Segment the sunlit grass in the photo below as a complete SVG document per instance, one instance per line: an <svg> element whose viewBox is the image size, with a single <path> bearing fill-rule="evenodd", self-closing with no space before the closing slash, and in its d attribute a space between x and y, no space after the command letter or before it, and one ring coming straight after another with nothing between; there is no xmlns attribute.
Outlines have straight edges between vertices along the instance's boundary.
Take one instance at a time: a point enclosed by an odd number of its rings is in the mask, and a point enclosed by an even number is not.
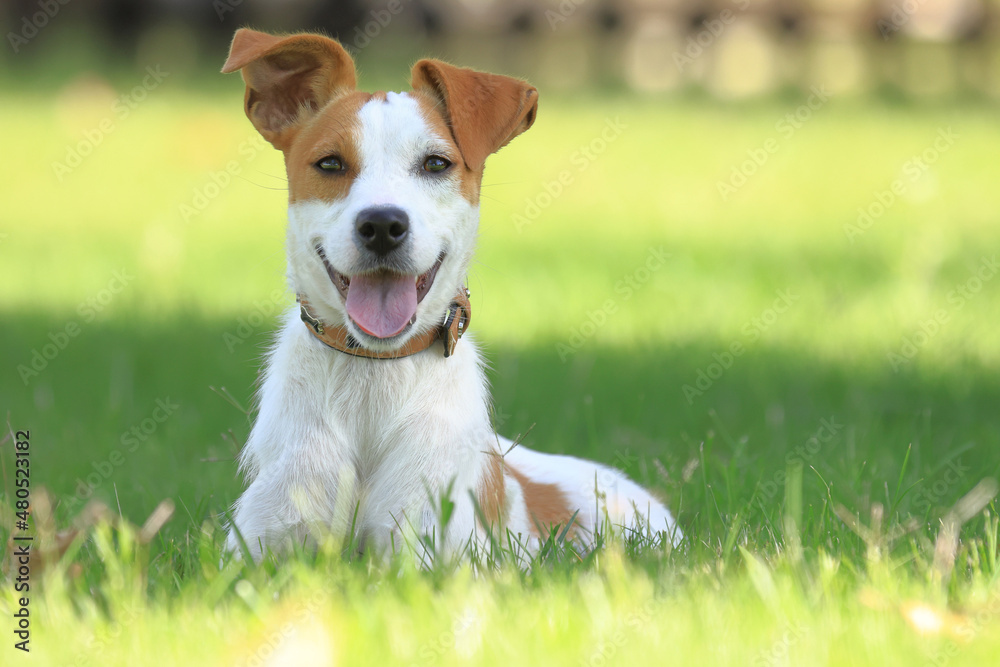
<svg viewBox="0 0 1000 667"><path fill-rule="evenodd" d="M501 433L526 433L530 447L588 456L620 467L667 498L688 537L681 551L637 554L618 544L584 560L547 557L526 573L508 567L475 576L468 567L420 569L402 557L385 564L329 552L256 568L220 561L220 518L240 490L233 459L250 423L223 395L250 406L255 375L284 295L284 172L279 155L257 139L241 110L239 81L214 97L186 94L168 80L60 181L51 165L108 117L115 92L89 83L50 98L13 97L0 108L7 158L0 165L4 209L0 214L0 338L6 370L0 388L13 429L32 429L33 483L54 493L57 527L82 526L76 543L34 594L36 656L42 665L72 663L83 645L93 664L260 664L295 650L338 664L894 664L987 664L998 649L996 506L979 495L957 546L941 537L942 518L983 479L1000 475L998 298L1000 284L987 270L998 244L1000 128L991 109L897 107L874 101L831 102L787 139L775 127L799 100L726 107L694 101L543 97L537 125L491 160L483 193L480 251L471 274L475 335L487 352ZM129 530L79 518L91 497L138 525L167 497L175 502L174 516L149 544L128 552ZM771 137L780 148L726 201L717 185ZM898 178L907 190L860 237L844 230ZM81 332L24 383L20 370L71 321ZM949 126L959 138L915 179L904 166ZM149 418L160 399L179 405L132 449L123 438ZM625 127L591 161L581 152L610 122ZM224 187L217 186L231 160L240 172ZM546 200L564 170L563 193ZM0 607L13 601L6 581Z"/></svg>

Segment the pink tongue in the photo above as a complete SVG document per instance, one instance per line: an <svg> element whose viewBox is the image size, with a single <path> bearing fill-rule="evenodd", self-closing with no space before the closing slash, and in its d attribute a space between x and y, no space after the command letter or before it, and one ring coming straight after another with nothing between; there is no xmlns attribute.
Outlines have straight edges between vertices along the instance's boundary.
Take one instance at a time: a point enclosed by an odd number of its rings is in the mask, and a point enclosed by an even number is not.
<svg viewBox="0 0 1000 667"><path fill-rule="evenodd" d="M416 312L417 304L416 280L414 276L408 276L384 272L376 274L359 275L351 277L346 302L347 314L366 333L379 338L388 338L401 333Z"/></svg>

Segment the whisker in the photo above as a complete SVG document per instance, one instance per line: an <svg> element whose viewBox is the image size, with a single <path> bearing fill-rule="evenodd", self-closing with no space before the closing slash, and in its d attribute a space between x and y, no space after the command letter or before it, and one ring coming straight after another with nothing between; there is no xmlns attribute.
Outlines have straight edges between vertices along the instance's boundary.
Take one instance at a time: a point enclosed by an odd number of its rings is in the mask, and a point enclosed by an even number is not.
<svg viewBox="0 0 1000 667"><path fill-rule="evenodd" d="M288 182L287 177L258 170L256 170L256 174L257 173L263 176L267 176L275 179L284 181Z"/></svg>
<svg viewBox="0 0 1000 667"><path fill-rule="evenodd" d="M239 174L238 178L246 182L259 188L264 189L288 192L288 187L277 187L267 186L253 181Z"/></svg>

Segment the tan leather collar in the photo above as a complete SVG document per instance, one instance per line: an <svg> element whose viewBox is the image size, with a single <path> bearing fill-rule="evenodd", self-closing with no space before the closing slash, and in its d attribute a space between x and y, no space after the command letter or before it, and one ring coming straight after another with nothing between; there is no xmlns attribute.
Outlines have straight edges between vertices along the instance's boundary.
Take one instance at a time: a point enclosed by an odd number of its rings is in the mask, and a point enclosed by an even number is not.
<svg viewBox="0 0 1000 667"><path fill-rule="evenodd" d="M315 337L329 347L349 355L374 359L394 359L413 355L429 348L440 339L444 346L444 357L451 357L458 341L468 328L471 318L470 294L468 288L462 288L453 299L440 326L411 339L402 348L393 351L381 352L363 348L351 335L346 326L329 326L317 318L304 294L297 294L297 300L300 305L301 317Z"/></svg>

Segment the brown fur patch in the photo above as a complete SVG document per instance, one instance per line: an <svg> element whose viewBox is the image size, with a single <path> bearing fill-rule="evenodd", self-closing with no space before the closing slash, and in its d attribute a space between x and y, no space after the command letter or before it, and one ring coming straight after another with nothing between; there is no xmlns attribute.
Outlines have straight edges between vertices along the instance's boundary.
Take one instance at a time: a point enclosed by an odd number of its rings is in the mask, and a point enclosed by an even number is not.
<svg viewBox="0 0 1000 667"><path fill-rule="evenodd" d="M490 453L488 462L481 481L479 490L477 494L477 499L487 524L486 528L496 526L506 519L505 507L506 499L506 488L504 473L505 465L501 455L494 453Z"/></svg>
<svg viewBox="0 0 1000 667"><path fill-rule="evenodd" d="M285 157L288 178L290 203L314 199L326 201L335 201L346 196L362 168L361 157L358 144L360 131L359 110L373 98L371 94L357 91L337 98L324 108L299 131ZM342 173L323 173L315 166L318 161L332 155L339 157L347 169Z"/></svg>
<svg viewBox="0 0 1000 667"><path fill-rule="evenodd" d="M352 59L339 43L321 35L303 33L287 36L267 34L248 29L240 29L235 34L228 59L222 69L223 73L241 70L246 86L244 105L248 117L261 134L278 149L287 150L292 143L302 110L317 111L340 92L352 90L356 87L355 67Z"/></svg>
<svg viewBox="0 0 1000 667"><path fill-rule="evenodd" d="M474 170L481 171L488 156L528 129L534 122L537 110L538 97L537 90L525 82L514 78L461 68L436 60L425 59L417 62L411 70L411 84L414 90L424 92L441 102L443 114L467 165Z"/></svg>
<svg viewBox="0 0 1000 667"><path fill-rule="evenodd" d="M459 170L461 181L461 192L464 198L475 206L479 203L483 169L474 169L465 162L462 152L455 142L441 103L429 94L416 91L410 94L416 99L423 118L428 124L434 133L448 143L453 150L452 155L455 165Z"/></svg>
<svg viewBox="0 0 1000 667"><path fill-rule="evenodd" d="M529 517L532 521L531 531L534 535L539 536L539 526L544 530L556 525L566 526L573 514L564 492L555 485L535 482L508 465L507 469L521 486Z"/></svg>

